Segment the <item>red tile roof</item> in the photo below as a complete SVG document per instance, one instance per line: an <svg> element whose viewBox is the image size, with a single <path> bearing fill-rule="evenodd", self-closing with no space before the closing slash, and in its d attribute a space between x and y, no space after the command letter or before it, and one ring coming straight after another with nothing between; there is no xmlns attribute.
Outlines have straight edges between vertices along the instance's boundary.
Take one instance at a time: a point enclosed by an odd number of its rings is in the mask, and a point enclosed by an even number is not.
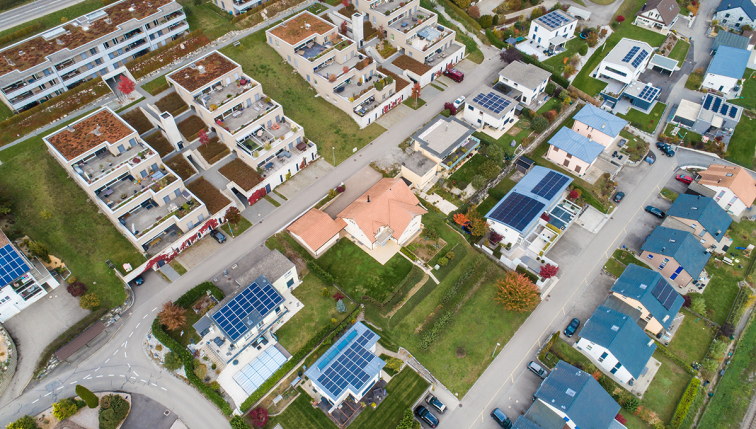
<svg viewBox="0 0 756 429"><path fill-rule="evenodd" d="M118 116L107 109L103 109L98 112L59 131L45 138L68 160L74 159L106 141L112 145L135 132Z"/></svg>
<svg viewBox="0 0 756 429"><path fill-rule="evenodd" d="M300 238L314 251L318 250L337 234L346 226L346 222L340 218L334 220L327 214L318 209L313 208L306 213L290 225L287 230Z"/></svg>

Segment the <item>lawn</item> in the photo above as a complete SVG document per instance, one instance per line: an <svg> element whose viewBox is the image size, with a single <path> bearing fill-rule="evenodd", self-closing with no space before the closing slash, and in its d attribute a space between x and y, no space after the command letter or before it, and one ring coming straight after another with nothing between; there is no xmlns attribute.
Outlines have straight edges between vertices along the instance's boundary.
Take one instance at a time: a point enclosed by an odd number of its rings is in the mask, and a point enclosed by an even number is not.
<svg viewBox="0 0 756 429"><path fill-rule="evenodd" d="M478 170L480 167L487 159L483 154L478 153L468 160L449 177L449 179L458 183L462 182L458 188L462 189L468 185L472 180L473 176L480 174Z"/></svg>
<svg viewBox="0 0 756 429"><path fill-rule="evenodd" d="M201 28L210 41L222 36L231 31L241 29L236 25L231 23L232 15L222 10L210 1L203 1L198 5L194 3L194 0L180 0L179 3L183 8L186 15L186 19L191 29L196 29Z"/></svg>
<svg viewBox="0 0 756 429"><path fill-rule="evenodd" d="M248 229L253 225L245 218L242 216L239 222L232 230L229 223L225 223L220 227L225 233L232 237L236 237L244 233Z"/></svg>
<svg viewBox="0 0 756 429"><path fill-rule="evenodd" d="M559 75L561 75L565 65L563 60L566 58L570 58L578 53L580 46L587 44L584 40L579 37L576 37L568 41L566 45L565 44L567 50L557 55L551 57L544 61L543 60L543 64L546 64L554 68L554 72Z"/></svg>
<svg viewBox="0 0 756 429"><path fill-rule="evenodd" d="M709 318L719 324L723 324L726 320L739 289L737 283L743 279L743 274L736 274L737 266L735 267L723 264L720 268L716 268L713 257L706 267L706 272L713 277L702 294L706 302L707 310L713 310L713 315ZM731 249L735 250L734 247L740 245L734 243Z"/></svg>
<svg viewBox="0 0 756 429"><path fill-rule="evenodd" d="M175 151L174 147L160 131L156 131L143 138L144 141L148 143L151 147L157 151L161 158Z"/></svg>
<svg viewBox="0 0 756 429"><path fill-rule="evenodd" d="M484 59L484 56L474 39L461 32L458 27L450 22L444 15L437 13L438 23L455 31L456 32L455 39L456 41L465 45L465 51L467 55L467 59L477 64L481 64ZM432 11L438 12L430 1L426 0L421 0L421 6Z"/></svg>
<svg viewBox="0 0 756 429"><path fill-rule="evenodd" d="M205 145L200 144L197 149L202 157L203 157L208 164L212 165L224 158L224 157L230 153L230 151L227 146L219 141L218 137L212 137Z"/></svg>
<svg viewBox="0 0 756 429"><path fill-rule="evenodd" d="M292 73L293 69L290 65L282 63L282 59L276 51L265 43L265 34L261 31L243 38L239 47L229 46L220 51L240 64L245 71L262 85L267 95L283 106L285 114L305 129L307 138L315 142L321 155L330 162L333 157L331 148L335 147L337 164L352 156L354 148L360 149L384 132L384 128L374 123L362 129L345 113L331 103L321 97L313 97L309 84L298 74Z"/></svg>
<svg viewBox="0 0 756 429"><path fill-rule="evenodd" d="M36 34L49 30L56 26L60 25L64 17L70 21L80 16L103 7L102 0L86 0L70 7L53 12L36 19L34 21L43 23L44 27L35 33L31 33L20 39L10 42L6 45L19 42L21 40L31 37ZM17 26L1 31L0 32L0 37L10 34L34 24L35 22L26 22Z"/></svg>
<svg viewBox="0 0 756 429"><path fill-rule="evenodd" d="M168 84L166 79L166 75L162 75L146 83L141 85L143 89L149 93L154 96L159 94L161 92L166 90Z"/></svg>
<svg viewBox="0 0 756 429"><path fill-rule="evenodd" d="M642 131L653 132L653 131L662 119L662 116L667 106L661 102L657 102L651 112L652 113L646 114L632 107L627 114L618 114L617 116L621 117L627 120L635 127Z"/></svg>
<svg viewBox="0 0 756 429"><path fill-rule="evenodd" d="M639 161L648 153L649 143L642 139L633 135L623 129L619 134L628 141L622 148L622 152L628 154L630 161Z"/></svg>
<svg viewBox="0 0 756 429"><path fill-rule="evenodd" d="M747 69L743 77L744 81L743 88L741 95L738 99L728 100L728 103L739 105L751 110L756 109L756 79L752 78L753 70Z"/></svg>
<svg viewBox="0 0 756 429"><path fill-rule="evenodd" d="M520 128L520 130L517 134L513 136L507 133L503 134L499 139L495 140L490 135L477 131L472 135L482 140L480 141L486 144L498 144L508 155L513 155L516 147L520 145L522 140L530 135L532 132L527 121L520 120L512 127ZM514 147L510 144L514 141L516 142Z"/></svg>
<svg viewBox="0 0 756 429"><path fill-rule="evenodd" d="M550 110L554 110L556 105L562 103L562 100L556 97L551 97L548 101L541 106L537 111L538 114L542 114Z"/></svg>
<svg viewBox="0 0 756 429"><path fill-rule="evenodd" d="M677 60L680 67L682 67L682 63L683 63L686 57L690 47L689 43L682 40L678 40L672 50L668 56L670 58Z"/></svg>
<svg viewBox="0 0 756 429"><path fill-rule="evenodd" d="M167 112L171 113L174 117L187 110L188 110L188 106L178 93L174 92L171 92L155 102L155 106L162 112Z"/></svg>
<svg viewBox="0 0 756 429"><path fill-rule="evenodd" d="M426 102L426 101L419 97L416 101L413 97L409 97L402 103L405 105L413 109L414 110L416 110L420 108L427 103Z"/></svg>
<svg viewBox="0 0 756 429"><path fill-rule="evenodd" d="M301 388L298 389L299 396L286 408L284 412L276 416L271 417L267 426L272 428L281 425L281 427L290 428L313 429L332 429L336 428L335 424L318 408L314 408L310 402L313 399Z"/></svg>
<svg viewBox="0 0 756 429"><path fill-rule="evenodd" d="M650 267L642 261L635 257L634 253L621 249L616 249L613 254L613 258L625 265L634 264L650 269Z"/></svg>
<svg viewBox="0 0 756 429"><path fill-rule="evenodd" d="M754 167L754 158L756 147L756 125L753 120L743 116L737 125L728 147L726 159L750 169Z"/></svg>
<svg viewBox="0 0 756 429"><path fill-rule="evenodd" d="M659 361L661 365L653 380L643 396L642 405L649 408L654 411L663 422L669 423L681 397L692 377L690 374L675 364L656 350L653 357Z"/></svg>
<svg viewBox="0 0 756 429"><path fill-rule="evenodd" d="M661 195L668 200L673 202L678 198L679 194L673 191L672 191L665 187L660 192Z"/></svg>
<svg viewBox="0 0 756 429"><path fill-rule="evenodd" d="M626 266L620 262L613 258L609 258L603 268L612 275L617 278L619 278L626 268Z"/></svg>
<svg viewBox="0 0 756 429"><path fill-rule="evenodd" d="M667 124L663 133L664 134L671 137L677 137L681 139L687 146L691 146L697 143L702 141L702 136L694 132L681 128L678 130L677 134L672 134L677 125L671 124Z"/></svg>
<svg viewBox="0 0 756 429"><path fill-rule="evenodd" d="M706 321L700 319L693 314L683 309L681 313L685 316L682 324L676 332L676 333L667 349L687 363L700 362L704 359L709 346L713 340L715 333L713 329L707 325Z"/></svg>
<svg viewBox="0 0 756 429"><path fill-rule="evenodd" d="M102 305L108 307L114 307L122 304L126 296L121 281L107 265L105 260L110 260L117 268L128 262L134 267L141 265L145 260L141 254L106 217L98 213L99 209L88 198L86 194L56 161L50 155L40 136L35 136L15 146L0 152L0 194L12 201L15 223L11 230L5 232L12 238L26 235L48 247L50 254L61 258L75 276L100 296ZM55 126L55 131L77 119Z"/></svg>
<svg viewBox="0 0 756 429"><path fill-rule="evenodd" d="M386 264L382 265L355 244L348 239L342 239L317 260L318 265L332 274L341 288L354 299L361 301L362 296L367 295L380 302L389 298L394 289L409 273L413 264L399 254L394 255Z"/></svg>
<svg viewBox="0 0 756 429"><path fill-rule="evenodd" d="M0 121L2 121L12 116L13 115L13 111L6 105L4 103L0 103Z"/></svg>

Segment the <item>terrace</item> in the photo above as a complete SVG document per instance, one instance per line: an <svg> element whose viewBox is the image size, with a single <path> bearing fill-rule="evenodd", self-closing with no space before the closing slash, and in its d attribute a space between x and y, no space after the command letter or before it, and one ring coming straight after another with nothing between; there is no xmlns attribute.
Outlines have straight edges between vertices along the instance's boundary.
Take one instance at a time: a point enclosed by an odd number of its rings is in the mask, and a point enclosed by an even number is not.
<svg viewBox="0 0 756 429"><path fill-rule="evenodd" d="M212 111L220 107L227 103L231 102L237 97L249 90L257 87L258 83L253 80L246 75L242 75L239 80L229 85L224 85L220 81L202 91L194 96L194 100L208 110ZM211 107L216 105L215 109Z"/></svg>
<svg viewBox="0 0 756 429"><path fill-rule="evenodd" d="M332 75L338 77L339 77L345 74L344 67L348 67L347 73L358 64L362 60L359 55L352 58L341 64L336 63L333 58L321 64L313 70L315 73L327 79Z"/></svg>
<svg viewBox="0 0 756 429"><path fill-rule="evenodd" d="M219 79L236 68L238 68L238 65L216 51L192 63L168 76L172 80L190 92L193 92Z"/></svg>
<svg viewBox="0 0 756 429"><path fill-rule="evenodd" d="M270 155L266 160L259 163L258 168L262 170L263 177L268 177L292 161L297 156L304 153L310 148L314 146L313 142L305 143L303 142L288 150L285 148L280 149L275 155Z"/></svg>
<svg viewBox="0 0 756 429"><path fill-rule="evenodd" d="M467 140L454 150L442 160L442 166L448 170L454 168L459 163L465 159L465 157L478 148L480 141L477 137L470 136Z"/></svg>
<svg viewBox="0 0 756 429"><path fill-rule="evenodd" d="M242 142L237 144L253 156L257 152L257 156L264 154L266 145L272 148L278 143L284 141L300 128L285 116L279 121L274 123L269 127L265 125L261 125L256 131L252 133Z"/></svg>
<svg viewBox="0 0 756 429"><path fill-rule="evenodd" d="M110 184L99 189L95 193L102 202L112 210L115 211L124 206L129 202L142 194L145 190L151 190L154 192L158 192L177 180L175 176L166 169L155 171L150 175L140 180L138 180L130 174L126 173Z"/></svg>
<svg viewBox="0 0 756 429"><path fill-rule="evenodd" d="M426 51L439 42L451 34L451 31L439 25L428 25L417 32L417 34L407 40L407 44L420 51Z"/></svg>
<svg viewBox="0 0 756 429"><path fill-rule="evenodd" d="M245 108L241 102L221 115L215 118L215 123L227 130L230 134L235 134L246 127L250 125L265 115L272 110L280 106L267 96L263 96L261 99L251 104L251 106Z"/></svg>
<svg viewBox="0 0 756 429"><path fill-rule="evenodd" d="M402 7L401 3L405 6L407 4L398 0L388 0L376 2L370 5L370 8L378 12L388 16L394 11Z"/></svg>
<svg viewBox="0 0 756 429"><path fill-rule="evenodd" d="M193 197L188 191L184 190L181 196L173 199L170 203L159 206L154 200L150 199L144 202L135 210L126 214L119 218L119 222L123 225L131 232L134 237L139 238L143 236L161 223L174 216L180 219L202 206L201 202Z"/></svg>
<svg viewBox="0 0 756 429"><path fill-rule="evenodd" d="M421 25L435 16L435 14L420 7L416 13L411 13L411 11L407 11L406 15L401 16L388 26L391 28L406 34Z"/></svg>
<svg viewBox="0 0 756 429"><path fill-rule="evenodd" d="M456 44L452 43L449 47L445 49L441 48L437 49L434 53L426 57L425 64L429 66L429 67L433 67L441 63L446 61L446 57L455 55L454 54L459 50L463 48Z"/></svg>
<svg viewBox="0 0 756 429"><path fill-rule="evenodd" d="M93 157L88 158L73 165L73 169L90 184L111 173L124 165L128 164L133 167L140 163L149 159L155 152L138 141L136 145L117 155L113 155L108 148L103 147L95 153Z"/></svg>
<svg viewBox="0 0 756 429"><path fill-rule="evenodd" d="M339 35L335 35L330 41L326 41L323 45L316 43L314 39L304 43L295 48L296 53L311 62L326 55L328 53L335 49L340 51L346 48L352 44L352 41Z"/></svg>
<svg viewBox="0 0 756 429"><path fill-rule="evenodd" d="M360 83L357 77L353 77L346 80L339 86L334 89L334 93L337 94L346 99L352 99L356 101L361 97L369 92L374 88L373 82L377 78L371 78L368 82Z"/></svg>

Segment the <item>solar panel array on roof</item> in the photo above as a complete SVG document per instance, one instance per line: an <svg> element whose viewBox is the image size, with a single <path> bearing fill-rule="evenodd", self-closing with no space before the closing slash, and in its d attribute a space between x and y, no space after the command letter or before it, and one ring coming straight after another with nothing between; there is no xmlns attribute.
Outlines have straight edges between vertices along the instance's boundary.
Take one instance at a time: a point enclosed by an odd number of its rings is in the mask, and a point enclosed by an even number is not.
<svg viewBox="0 0 756 429"><path fill-rule="evenodd" d="M640 98L647 101L652 101L660 91L659 89L651 86L646 86L641 92L639 96L639 98Z"/></svg>
<svg viewBox="0 0 756 429"><path fill-rule="evenodd" d="M664 279L660 279L656 284L652 291L652 295L668 310L669 310L677 297L677 293L672 286L669 285Z"/></svg>
<svg viewBox="0 0 756 429"><path fill-rule="evenodd" d="M552 28L557 28L570 21L570 19L560 14L554 11L542 16L537 19Z"/></svg>
<svg viewBox="0 0 756 429"><path fill-rule="evenodd" d="M511 193L496 209L489 217L506 224L519 231L521 231L533 218L544 209L545 204L527 196L517 193Z"/></svg>
<svg viewBox="0 0 756 429"><path fill-rule="evenodd" d="M562 186L566 183L568 179L566 176L550 170L546 175L532 190L533 193L546 199L551 199Z"/></svg>
<svg viewBox="0 0 756 429"><path fill-rule="evenodd" d="M29 266L17 251L13 248L11 244L8 244L0 248L0 287L4 286L19 278L21 276L30 270Z"/></svg>
<svg viewBox="0 0 756 429"><path fill-rule="evenodd" d="M509 106L510 102L502 97L498 95L493 92L489 92L488 94L481 93L476 96L473 101L488 109L497 114L501 113L505 108Z"/></svg>
<svg viewBox="0 0 756 429"><path fill-rule="evenodd" d="M714 99L712 111L716 112L718 111L722 101L720 98L716 97Z"/></svg>
<svg viewBox="0 0 756 429"><path fill-rule="evenodd" d="M738 112L738 108L734 106L731 106L729 113L729 116L732 118L736 118Z"/></svg>
<svg viewBox="0 0 756 429"><path fill-rule="evenodd" d="M220 309L212 315L212 319L227 335L231 341L235 341L260 322L268 313L279 305L284 300L270 283L261 286L256 281L242 291Z"/></svg>
<svg viewBox="0 0 756 429"><path fill-rule="evenodd" d="M714 112L723 116L728 116L731 118L736 118L739 111L739 107L732 105L728 104L718 97L707 94L704 100L703 108L706 110L710 110Z"/></svg>
<svg viewBox="0 0 756 429"><path fill-rule="evenodd" d="M287 359L283 353L274 346L267 349L259 356L239 371L232 376L233 380L249 395L255 392L265 381L271 377L273 373L283 366Z"/></svg>
<svg viewBox="0 0 756 429"><path fill-rule="evenodd" d="M703 108L707 110L709 110L711 106L711 104L714 98L711 95L707 95L704 102Z"/></svg>
<svg viewBox="0 0 756 429"><path fill-rule="evenodd" d="M633 58L640 48L637 46L635 46L631 48L631 49L625 56L622 60L622 62L631 62L629 61Z"/></svg>
<svg viewBox="0 0 756 429"><path fill-rule="evenodd" d="M333 365L329 368L318 378L318 382L331 392L335 398L339 397L348 386L352 386L355 393L361 392L365 385L372 378L363 369L377 357L364 347L375 335L372 331L366 330L359 338L352 343L346 351L337 360Z"/></svg>
<svg viewBox="0 0 756 429"><path fill-rule="evenodd" d="M634 60L633 59L632 66L636 68L641 64L641 62L648 56L648 52L646 50L642 50Z"/></svg>

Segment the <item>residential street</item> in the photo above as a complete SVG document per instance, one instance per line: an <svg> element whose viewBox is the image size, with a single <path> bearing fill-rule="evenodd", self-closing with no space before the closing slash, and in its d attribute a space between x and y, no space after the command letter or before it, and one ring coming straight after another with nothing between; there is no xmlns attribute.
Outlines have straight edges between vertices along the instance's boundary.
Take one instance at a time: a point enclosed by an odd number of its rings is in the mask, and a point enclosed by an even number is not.
<svg viewBox="0 0 756 429"><path fill-rule="evenodd" d="M0 31L8 29L51 13L74 5L83 0L37 0L31 3L25 4L0 14Z"/></svg>

